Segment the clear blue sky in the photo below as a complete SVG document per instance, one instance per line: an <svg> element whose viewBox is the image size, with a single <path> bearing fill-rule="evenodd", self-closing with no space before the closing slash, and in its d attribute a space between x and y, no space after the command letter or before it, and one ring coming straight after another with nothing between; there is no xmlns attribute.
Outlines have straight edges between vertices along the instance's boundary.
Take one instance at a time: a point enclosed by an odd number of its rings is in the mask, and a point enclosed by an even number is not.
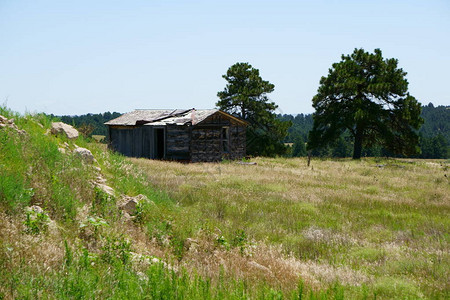
<svg viewBox="0 0 450 300"><path fill-rule="evenodd" d="M112 111L126 112L138 108L211 108L215 106L218 91L224 88L226 81L221 77L231 65L237 62L248 62L259 69L263 78L275 84L275 90L269 97L277 103L282 113L312 113L311 100L317 89L320 77L326 75L331 64L340 60L341 54L347 54L360 47L371 51L375 48L381 48L385 57L399 58L399 64L408 74L410 92L423 103L450 105L450 0L330 1L161 1L83 1L0 0L0 102L19 112L44 112L58 114L78 114Z"/></svg>

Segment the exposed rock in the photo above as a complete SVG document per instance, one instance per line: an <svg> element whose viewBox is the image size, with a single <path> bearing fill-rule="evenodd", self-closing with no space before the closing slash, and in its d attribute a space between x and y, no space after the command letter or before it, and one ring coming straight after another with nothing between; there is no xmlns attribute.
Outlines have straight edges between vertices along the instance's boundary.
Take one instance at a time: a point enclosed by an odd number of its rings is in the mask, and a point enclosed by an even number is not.
<svg viewBox="0 0 450 300"><path fill-rule="evenodd" d="M24 130L20 130L14 122L14 119L9 119L9 120L5 117L0 115L0 128L5 128L7 127L13 129L18 133L21 135L25 135L28 133Z"/></svg>
<svg viewBox="0 0 450 300"><path fill-rule="evenodd" d="M53 122L52 125L51 129L51 133L55 135L59 134L63 134L69 139L74 139L78 138L79 134L77 130L70 125L66 124L62 122Z"/></svg>
<svg viewBox="0 0 450 300"><path fill-rule="evenodd" d="M37 205L32 205L34 206L26 207L25 210L27 212L33 212L37 214L43 214L44 212L44 211L41 207Z"/></svg>
<svg viewBox="0 0 450 300"><path fill-rule="evenodd" d="M96 187L97 187L107 194L111 196L114 196L114 189L111 187L105 184L98 183L94 183Z"/></svg>
<svg viewBox="0 0 450 300"><path fill-rule="evenodd" d="M140 254L138 253L130 252L131 256L131 259L133 263L143 265L160 265L164 266L167 270L171 271L178 272L178 268L175 266L169 264L164 261L158 257Z"/></svg>
<svg viewBox="0 0 450 300"><path fill-rule="evenodd" d="M78 147L73 150L74 154L79 156L86 162L91 164L92 163L96 160L90 150L80 147Z"/></svg>
<svg viewBox="0 0 450 300"><path fill-rule="evenodd" d="M148 276L143 273L138 271L137 273L136 271L136 275L140 278L139 279L143 281L148 281Z"/></svg>
<svg viewBox="0 0 450 300"><path fill-rule="evenodd" d="M145 195L140 194L134 197L127 196L123 196L118 206L121 209L128 213L129 215L133 215L136 214L137 208L138 203L146 202L147 203L154 203L148 199Z"/></svg>
<svg viewBox="0 0 450 300"><path fill-rule="evenodd" d="M67 142L63 142L65 143L59 145L58 150L60 153L64 154L68 151L70 151L70 148L68 143Z"/></svg>
<svg viewBox="0 0 450 300"><path fill-rule="evenodd" d="M135 199L139 202L146 202L153 203L153 202L149 200L147 196L140 194L134 197L134 199Z"/></svg>
<svg viewBox="0 0 450 300"><path fill-rule="evenodd" d="M194 239L190 238L187 238L185 241L184 245L188 250L195 251L195 249L198 245L198 241Z"/></svg>
<svg viewBox="0 0 450 300"><path fill-rule="evenodd" d="M101 173L100 173L92 182L93 185L98 188L102 191L110 196L114 197L115 196L115 192L113 188L107 185L106 184L106 180ZM99 173L101 170L101 169L97 167L94 166L94 170L95 168Z"/></svg>
<svg viewBox="0 0 450 300"><path fill-rule="evenodd" d="M90 214L90 209L89 205L85 204L84 206L80 207L77 208L76 220L80 223L81 223L88 218L89 212Z"/></svg>
<svg viewBox="0 0 450 300"><path fill-rule="evenodd" d="M104 184L106 183L106 179L101 175L100 175L96 177L95 182L100 184Z"/></svg>
<svg viewBox="0 0 450 300"><path fill-rule="evenodd" d="M128 213L129 215L133 215L136 214L137 210L138 201L134 200L136 199L132 199L128 201L128 202L121 206L121 210L122 209Z"/></svg>

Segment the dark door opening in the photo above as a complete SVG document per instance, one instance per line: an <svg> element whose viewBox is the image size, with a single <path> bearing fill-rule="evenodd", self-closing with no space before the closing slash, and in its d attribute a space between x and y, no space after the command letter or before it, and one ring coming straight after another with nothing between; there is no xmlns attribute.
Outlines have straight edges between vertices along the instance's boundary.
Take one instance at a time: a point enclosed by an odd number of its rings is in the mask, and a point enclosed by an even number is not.
<svg viewBox="0 0 450 300"><path fill-rule="evenodd" d="M156 128L154 132L155 144L155 158L158 159L163 159L165 155L165 141L164 128Z"/></svg>

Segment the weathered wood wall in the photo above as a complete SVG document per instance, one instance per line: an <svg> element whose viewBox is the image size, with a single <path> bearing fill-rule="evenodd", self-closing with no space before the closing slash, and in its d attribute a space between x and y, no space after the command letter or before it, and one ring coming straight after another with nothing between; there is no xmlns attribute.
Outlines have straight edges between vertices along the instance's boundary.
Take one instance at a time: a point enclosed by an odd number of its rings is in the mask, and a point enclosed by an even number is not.
<svg viewBox="0 0 450 300"><path fill-rule="evenodd" d="M230 156L227 158L233 160L238 160L243 158L246 154L246 127L238 124L239 125L230 127L230 149L231 147Z"/></svg>
<svg viewBox="0 0 450 300"><path fill-rule="evenodd" d="M171 160L190 160L190 154L191 126L186 125L182 126L172 125L166 125L166 154L165 158Z"/></svg>
<svg viewBox="0 0 450 300"><path fill-rule="evenodd" d="M139 157L154 158L154 149L152 146L153 142L153 131L151 127L145 126L110 126L109 130L110 134L110 148L126 156L133 157Z"/></svg>
<svg viewBox="0 0 450 300"><path fill-rule="evenodd" d="M222 160L221 141L221 131L222 127L205 127L195 126L192 131L191 152L191 162L199 162L203 161L208 162L218 161Z"/></svg>
<svg viewBox="0 0 450 300"><path fill-rule="evenodd" d="M246 128L233 120L226 118L221 115L213 115L198 125L194 126L192 130L191 151L191 161L196 162L207 161L205 162L220 161L223 159L229 159L233 160L240 159L245 156L246 146ZM229 152L224 152L222 148L222 127L229 127Z"/></svg>
<svg viewBox="0 0 450 300"><path fill-rule="evenodd" d="M236 160L245 156L246 146L246 127L236 121L219 114L214 114L199 124L193 126L189 124L181 126L176 125L156 126L147 125L135 126L109 126L110 138L110 147L126 156L137 157L155 158L156 154L155 141L155 129L160 128L164 128L165 132L165 154L164 158L170 160L182 160L196 162L207 162L220 161L224 159ZM227 126L229 137L229 147L228 151L224 151L222 143L222 128Z"/></svg>

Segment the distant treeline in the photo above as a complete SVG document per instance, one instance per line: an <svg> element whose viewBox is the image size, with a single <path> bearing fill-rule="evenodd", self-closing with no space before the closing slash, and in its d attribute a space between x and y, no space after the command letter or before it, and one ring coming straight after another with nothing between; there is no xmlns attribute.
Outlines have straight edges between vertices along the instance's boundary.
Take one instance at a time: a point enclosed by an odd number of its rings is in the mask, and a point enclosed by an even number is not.
<svg viewBox="0 0 450 300"><path fill-rule="evenodd" d="M450 155L450 106L439 106L435 107L431 102L427 105L422 107L422 116L424 123L419 131L421 154L416 158L448 158ZM313 126L313 118L312 114L298 114L296 116L285 114L277 116L283 120L290 120L293 124L289 130L284 142L293 144L290 153L293 156L307 156L305 144L307 141L309 132ZM342 157L352 157L353 141L349 135L344 133L336 143L326 148L315 151L311 154L315 156ZM395 156L379 146L378 147L366 148L362 151L364 156L388 156L390 157Z"/></svg>
<svg viewBox="0 0 450 300"><path fill-rule="evenodd" d="M432 103L422 107L422 116L424 123L419 131L420 137L420 144L421 154L416 157L420 158L448 158L450 155L450 106L439 106L435 107ZM309 132L313 126L313 118L312 114L303 114L293 115L286 114L282 115L277 115L279 119L293 122L283 142L293 144L287 155L297 157L307 155L305 142L306 144ZM107 127L103 124L112 119L119 117L122 113L114 112L106 112L101 114L89 114L77 116L51 116L60 118L62 122L76 126L85 136L98 135L102 135L107 136ZM340 157L351 157L353 148L353 142L349 135L344 134L335 144L323 149L314 151L312 155L317 156ZM363 156L395 156L380 147L373 147L363 149Z"/></svg>
<svg viewBox="0 0 450 300"><path fill-rule="evenodd" d="M68 115L60 116L56 116L52 115L50 116L58 118L63 122L71 125L77 128L83 135L87 136L98 135L107 136L107 126L103 124L108 121L118 117L123 114L116 112L104 112L106 113L94 114L90 113L85 115L76 116L66 116Z"/></svg>

